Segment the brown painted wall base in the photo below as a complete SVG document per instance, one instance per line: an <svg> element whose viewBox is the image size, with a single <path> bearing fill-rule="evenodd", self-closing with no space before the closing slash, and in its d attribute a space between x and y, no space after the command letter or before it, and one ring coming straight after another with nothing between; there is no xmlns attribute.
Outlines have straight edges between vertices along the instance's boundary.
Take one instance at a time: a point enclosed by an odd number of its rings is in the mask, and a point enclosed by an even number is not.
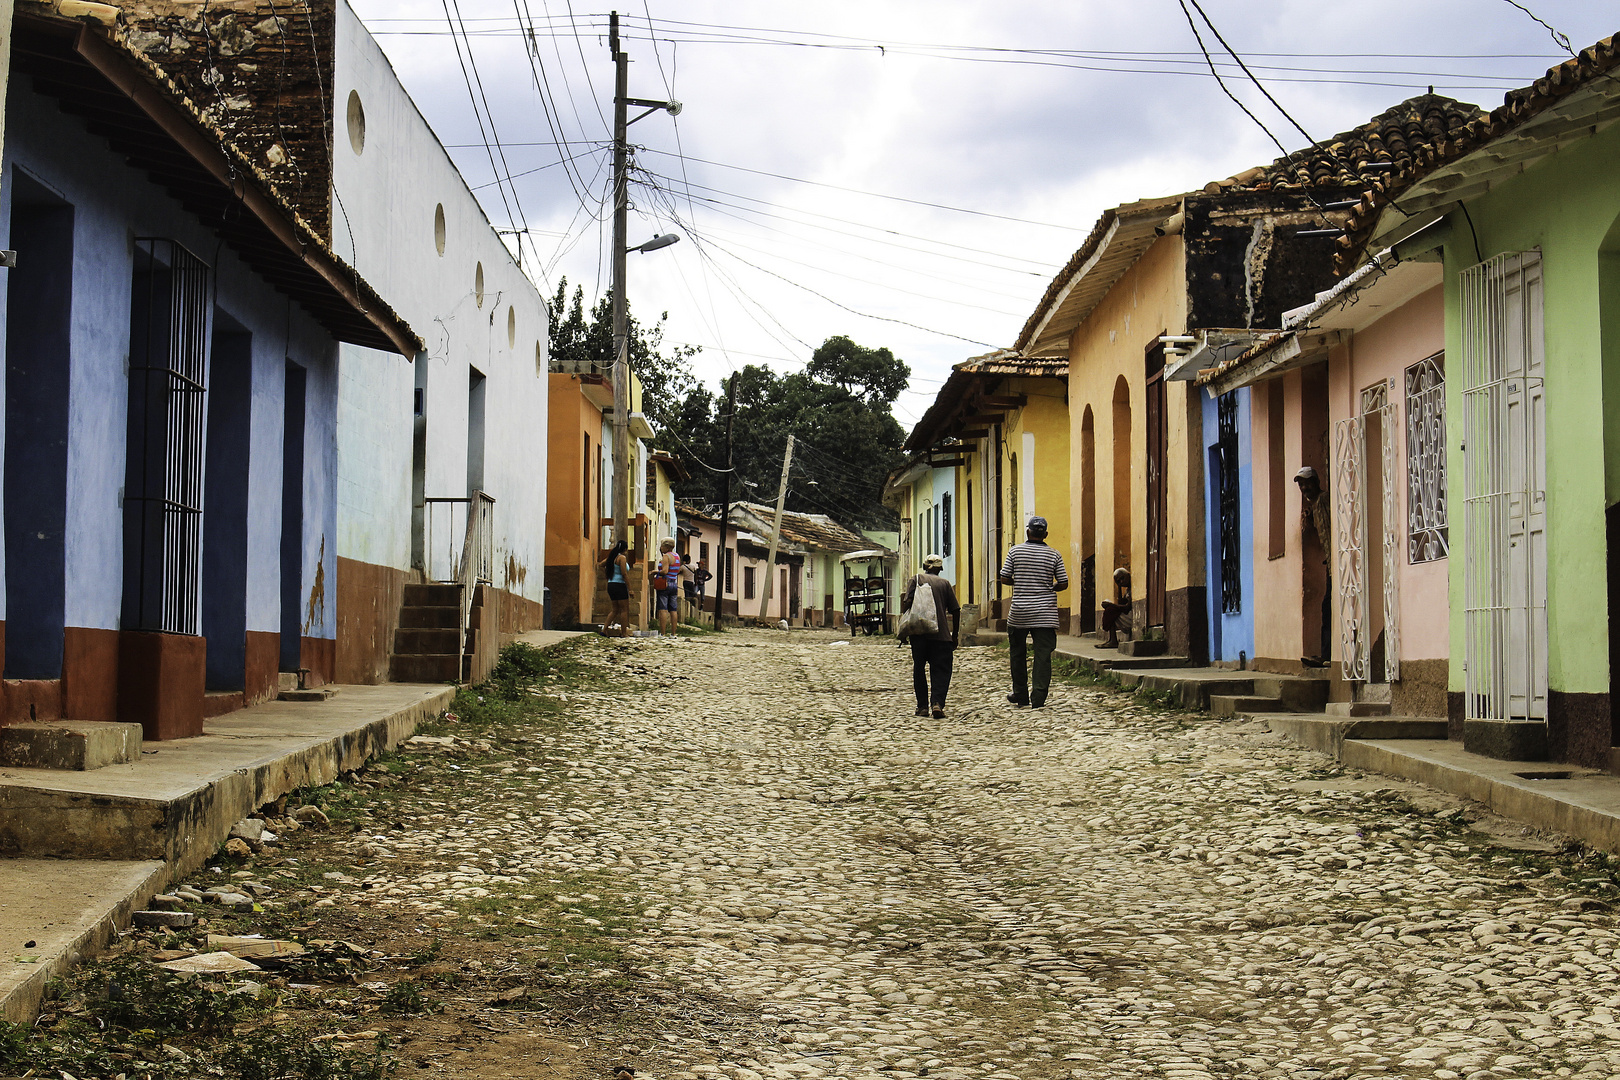
<svg viewBox="0 0 1620 1080"><path fill-rule="evenodd" d="M334 639L300 637L300 666L308 669L307 682L308 687L318 687L334 681L336 664L337 644Z"/></svg>
<svg viewBox="0 0 1620 1080"><path fill-rule="evenodd" d="M552 610L552 624L554 629L575 629L587 620L588 612L582 612L580 602L580 569L576 564L546 565L544 572L544 584L550 591Z"/></svg>
<svg viewBox="0 0 1620 1080"><path fill-rule="evenodd" d="M340 683L373 685L388 682L389 657L399 622L404 588L410 573L395 568L338 557L337 562L337 644L333 680Z"/></svg>
<svg viewBox="0 0 1620 1080"><path fill-rule="evenodd" d="M280 635L276 632L248 631L246 635L244 702L249 706L275 699L279 690Z"/></svg>
<svg viewBox="0 0 1620 1080"><path fill-rule="evenodd" d="M145 739L156 741L193 736L202 733L206 640L199 636L126 631L119 635L118 717L122 721L142 724Z"/></svg>
<svg viewBox="0 0 1620 1080"><path fill-rule="evenodd" d="M1205 586L1190 586L1183 589L1169 591L1166 595L1166 638L1171 655L1186 656L1195 664L1201 665L1207 662L1209 654L1206 591ZM1135 605L1134 614L1145 612L1145 601Z"/></svg>
<svg viewBox="0 0 1620 1080"><path fill-rule="evenodd" d="M503 636L523 633L544 627L544 606L541 602L533 600L508 590L495 590L501 593L500 618L500 631Z"/></svg>
<svg viewBox="0 0 1620 1080"><path fill-rule="evenodd" d="M1600 693L1574 693L1552 690L1548 694L1547 745L1550 759L1557 761L1587 767L1606 768L1612 741L1609 694Z"/></svg>
<svg viewBox="0 0 1620 1080"><path fill-rule="evenodd" d="M62 674L64 715L67 719L87 721L118 721L119 630L67 627L64 631L64 650Z"/></svg>
<svg viewBox="0 0 1620 1080"><path fill-rule="evenodd" d="M1400 664L1400 680L1391 684L1391 711L1393 715L1423 717L1448 717L1448 701L1449 661L1444 659L1404 660Z"/></svg>
<svg viewBox="0 0 1620 1080"><path fill-rule="evenodd" d="M5 723L25 722L32 719L43 720L63 719L63 697L61 680L4 680L3 684L5 703Z"/></svg>

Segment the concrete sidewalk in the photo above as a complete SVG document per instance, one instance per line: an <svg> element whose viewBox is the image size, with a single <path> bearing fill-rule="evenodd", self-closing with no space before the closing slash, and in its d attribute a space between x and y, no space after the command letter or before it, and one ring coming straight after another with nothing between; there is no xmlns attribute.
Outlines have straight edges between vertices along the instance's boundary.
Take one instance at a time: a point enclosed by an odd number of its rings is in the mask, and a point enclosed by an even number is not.
<svg viewBox="0 0 1620 1080"><path fill-rule="evenodd" d="M271 702L209 720L201 737L147 744L138 761L86 772L39 769L0 769L0 882L0 1017L21 1022L33 1016L47 981L105 946L156 891L202 864L225 839L232 825L277 797L301 787L325 784L394 746L451 705L457 688L445 685L387 684L374 686L339 686L336 696L321 702Z"/></svg>
<svg viewBox="0 0 1620 1080"><path fill-rule="evenodd" d="M1620 852L1620 777L1604 771L1546 762L1506 761L1469 753L1457 742L1431 736L1443 734L1445 721L1422 718L1389 717L1373 719L1351 719L1321 715L1255 714L1252 718L1299 745L1332 756L1347 766L1410 780L1480 802L1499 815L1539 828L1563 833L1610 852ZM1400 737L1404 734L1427 734L1432 737Z"/></svg>

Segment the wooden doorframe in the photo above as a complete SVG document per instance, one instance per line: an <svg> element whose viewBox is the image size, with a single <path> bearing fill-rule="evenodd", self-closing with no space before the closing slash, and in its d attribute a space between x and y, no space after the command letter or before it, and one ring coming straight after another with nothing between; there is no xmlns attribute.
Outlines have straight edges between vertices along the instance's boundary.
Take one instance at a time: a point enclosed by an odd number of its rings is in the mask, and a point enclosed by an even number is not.
<svg viewBox="0 0 1620 1080"><path fill-rule="evenodd" d="M1167 496L1167 397L1164 376L1165 354L1161 333L1145 350L1144 434L1146 439L1147 533L1146 537L1147 559L1147 626L1164 626L1166 622L1166 588L1167 566L1166 536Z"/></svg>

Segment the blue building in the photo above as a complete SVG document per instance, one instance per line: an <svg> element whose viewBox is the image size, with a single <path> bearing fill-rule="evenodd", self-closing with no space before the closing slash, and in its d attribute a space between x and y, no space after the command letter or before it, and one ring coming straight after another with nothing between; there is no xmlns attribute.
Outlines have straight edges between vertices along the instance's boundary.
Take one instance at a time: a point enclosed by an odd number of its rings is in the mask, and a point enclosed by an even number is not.
<svg viewBox="0 0 1620 1080"><path fill-rule="evenodd" d="M1253 515L1250 508L1251 490L1250 390L1244 388L1218 396L1200 392L1205 450L1205 526L1210 660L1215 663L1245 661L1254 656L1254 620Z"/></svg>
<svg viewBox="0 0 1620 1080"><path fill-rule="evenodd" d="M279 672L304 668L330 678L335 646L338 367L340 342L395 354L377 361L404 364L423 347L415 332L327 244L245 153L113 26L31 12L16 15L0 208L3 247L17 252L4 294L3 571L4 719L139 720L151 739L196 734L206 716L274 695Z"/></svg>

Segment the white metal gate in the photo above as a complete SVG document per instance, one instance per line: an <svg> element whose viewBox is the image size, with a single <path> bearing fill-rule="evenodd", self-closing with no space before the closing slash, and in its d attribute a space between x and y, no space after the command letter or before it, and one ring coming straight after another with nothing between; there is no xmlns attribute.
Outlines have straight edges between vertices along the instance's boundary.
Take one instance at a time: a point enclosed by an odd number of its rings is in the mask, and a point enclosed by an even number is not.
<svg viewBox="0 0 1620 1080"><path fill-rule="evenodd" d="M1393 445L1398 412L1380 383L1381 394L1363 396L1363 413L1335 424L1335 504L1336 580L1339 597L1339 630L1342 676L1346 681L1367 682L1376 675L1384 681L1399 680L1399 554L1402 544L1398 523L1395 492L1398 459ZM1366 560L1370 554L1381 559L1383 622L1385 652L1383 672L1371 671L1373 600ZM1380 461L1376 463L1382 483L1374 487L1367 460L1366 427L1369 416L1378 418L1380 434ZM1379 537L1369 537L1368 506L1369 487L1380 501L1381 527Z"/></svg>
<svg viewBox="0 0 1620 1080"><path fill-rule="evenodd" d="M1469 719L1545 719L1547 712L1547 657L1544 384L1544 347L1541 258L1539 251L1502 254L1461 274L1464 444L1465 717Z"/></svg>

